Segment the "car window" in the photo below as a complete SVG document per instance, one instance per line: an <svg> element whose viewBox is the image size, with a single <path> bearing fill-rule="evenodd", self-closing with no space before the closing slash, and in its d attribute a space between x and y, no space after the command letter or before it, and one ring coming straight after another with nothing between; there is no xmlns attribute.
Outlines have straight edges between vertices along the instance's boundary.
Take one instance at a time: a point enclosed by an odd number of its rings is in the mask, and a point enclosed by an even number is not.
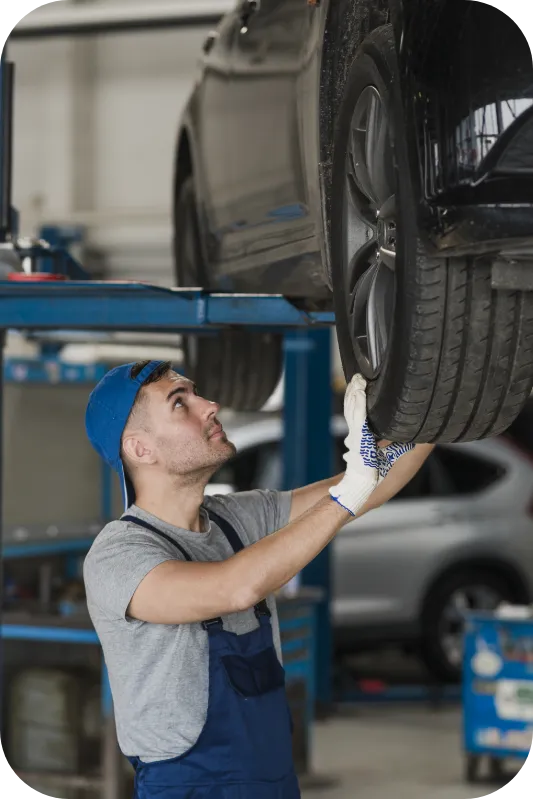
<svg viewBox="0 0 533 799"><path fill-rule="evenodd" d="M391 501L410 499L431 498L474 494L483 490L500 478L504 471L498 464L459 449L441 447L437 446L435 450L415 476ZM336 438L335 456L336 472L342 472L346 466L343 457L345 451L344 438Z"/></svg>
<svg viewBox="0 0 533 799"><path fill-rule="evenodd" d="M438 446L415 476L391 501L410 499L431 498L474 494L483 490L500 478L504 470L496 463L463 450ZM255 488L281 490L283 478L283 466L280 442L267 442L247 449L237 455L214 475L211 482L229 484L237 491L251 490ZM334 474L338 474L346 470L343 455L345 451L344 435L335 438L334 457Z"/></svg>
<svg viewBox="0 0 533 799"><path fill-rule="evenodd" d="M468 495L482 491L498 480L504 473L504 468L494 462L459 449L441 447L436 450L435 455L443 476L445 476L448 490L450 486L453 493L459 495ZM439 488L438 481L435 488Z"/></svg>
<svg viewBox="0 0 533 799"><path fill-rule="evenodd" d="M423 466L415 476L391 501L401 499L414 499L433 496L430 466L431 457ZM335 445L335 474L345 471L346 465L343 456L346 450L344 443L345 435L336 438Z"/></svg>

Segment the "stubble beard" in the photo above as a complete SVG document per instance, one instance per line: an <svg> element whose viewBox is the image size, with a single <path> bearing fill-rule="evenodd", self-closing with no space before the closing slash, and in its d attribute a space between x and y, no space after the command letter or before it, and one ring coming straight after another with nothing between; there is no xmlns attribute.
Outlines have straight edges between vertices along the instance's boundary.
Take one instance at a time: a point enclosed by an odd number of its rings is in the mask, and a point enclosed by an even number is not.
<svg viewBox="0 0 533 799"><path fill-rule="evenodd" d="M179 462L170 462L168 470L169 474L179 478L182 483L191 485L199 482L203 482L207 483L210 479L221 467L235 456L237 452L235 445L226 439L221 439L211 443L209 439L206 442L208 446L205 459L203 463L199 463L194 457L184 459Z"/></svg>

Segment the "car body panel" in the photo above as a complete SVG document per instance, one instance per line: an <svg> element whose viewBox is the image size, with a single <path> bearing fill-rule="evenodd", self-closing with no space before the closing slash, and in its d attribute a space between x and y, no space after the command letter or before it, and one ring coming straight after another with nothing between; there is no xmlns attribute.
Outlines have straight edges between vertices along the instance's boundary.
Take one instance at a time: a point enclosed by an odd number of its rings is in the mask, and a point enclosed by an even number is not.
<svg viewBox="0 0 533 799"><path fill-rule="evenodd" d="M485 489L460 495L395 499L349 524L339 533L332 546L333 593L332 602L332 619L339 636L362 640L381 636L404 638L407 630L413 636L417 634L424 600L429 590L445 572L470 564L500 567L514 575L528 595L533 598L533 518L529 510L533 497L533 464L503 439L489 439L483 441L440 447L474 458L473 464L487 464L496 476ZM254 465L255 476L247 463L247 479L257 479L257 487L278 489L282 483L281 441L283 424L279 417L251 414L237 423L230 417L224 424L229 437L237 447L239 457L256 450L265 454L262 466ZM339 446L347 433L344 417L333 417L331 430ZM216 484L212 484L208 492L217 493ZM223 490L228 491L231 486L226 483Z"/></svg>
<svg viewBox="0 0 533 799"><path fill-rule="evenodd" d="M412 181L419 201L419 230L427 246L451 254L498 252L510 242L522 248L522 257L532 256L533 136L533 71L528 44L518 27L501 12L482 3L450 0L329 0L312 7L303 0L264 0L244 27L239 4L220 21L213 43L202 57L198 79L185 111L178 140L187 135L194 158L199 210L207 265L207 288L226 291L275 292L308 300L330 300L328 207L331 190L331 162L335 122L347 70L362 38L392 15L399 47L402 107L401 122L408 134Z"/></svg>

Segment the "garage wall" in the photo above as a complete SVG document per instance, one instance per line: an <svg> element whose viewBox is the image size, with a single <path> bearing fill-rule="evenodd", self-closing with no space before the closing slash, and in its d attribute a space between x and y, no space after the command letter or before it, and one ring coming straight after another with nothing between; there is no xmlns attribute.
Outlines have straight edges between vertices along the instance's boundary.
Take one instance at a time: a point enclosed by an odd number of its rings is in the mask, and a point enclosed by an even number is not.
<svg viewBox="0 0 533 799"><path fill-rule="evenodd" d="M101 471L99 458L86 437L84 422L85 409L90 386L35 386L10 384L6 387L4 401L4 479L3 514L6 527L30 525L80 524L100 518Z"/></svg>
<svg viewBox="0 0 533 799"><path fill-rule="evenodd" d="M7 56L16 63L14 170L14 200L21 213L21 232L32 233L42 222L87 223L90 243L103 250L109 274L118 277L144 277L163 284L171 283L170 220L173 149L180 113L192 86L198 55L208 29L169 30L82 38L10 42Z"/></svg>

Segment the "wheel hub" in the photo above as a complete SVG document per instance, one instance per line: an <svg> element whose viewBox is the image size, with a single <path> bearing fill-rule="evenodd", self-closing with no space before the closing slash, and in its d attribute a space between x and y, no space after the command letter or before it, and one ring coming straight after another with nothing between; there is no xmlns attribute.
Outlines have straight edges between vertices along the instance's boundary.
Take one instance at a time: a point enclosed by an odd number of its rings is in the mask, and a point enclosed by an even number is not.
<svg viewBox="0 0 533 799"><path fill-rule="evenodd" d="M391 250L395 255L396 241L396 223L392 220L385 220L378 217L377 224L377 240L379 249L385 248Z"/></svg>

